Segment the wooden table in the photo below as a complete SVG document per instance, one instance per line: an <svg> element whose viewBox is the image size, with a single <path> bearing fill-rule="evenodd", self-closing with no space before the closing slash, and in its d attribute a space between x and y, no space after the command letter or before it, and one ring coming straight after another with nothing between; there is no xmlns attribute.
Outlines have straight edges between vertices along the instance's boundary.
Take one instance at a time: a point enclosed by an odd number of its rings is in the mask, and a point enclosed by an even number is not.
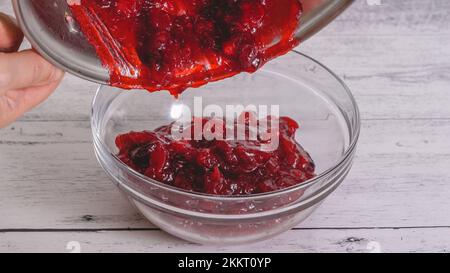
<svg viewBox="0 0 450 273"><path fill-rule="evenodd" d="M360 106L363 120L359 149L353 170L346 181L323 205L319 210L297 228L269 241L240 247L213 247L190 244L165 234L137 214L120 195L96 162L91 144L89 118L90 104L96 85L68 75L59 89L47 102L12 125L0 131L0 251L15 252L29 251L50 252L68 252L67 247L78 241L82 252L203 252L207 251L278 252L292 252L443 251L450 251L450 4L448 0L383 0L378 1L360 0L329 27L300 47L299 50L322 61L344 79L353 91ZM9 1L1 0L0 10L11 12Z"/></svg>

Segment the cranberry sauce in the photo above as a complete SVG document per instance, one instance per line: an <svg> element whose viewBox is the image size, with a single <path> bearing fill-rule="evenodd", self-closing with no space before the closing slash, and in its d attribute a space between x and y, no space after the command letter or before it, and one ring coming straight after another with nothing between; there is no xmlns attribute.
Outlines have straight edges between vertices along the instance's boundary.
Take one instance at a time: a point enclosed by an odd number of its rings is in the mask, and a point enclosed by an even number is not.
<svg viewBox="0 0 450 273"><path fill-rule="evenodd" d="M119 149L119 158L132 169L160 182L186 190L217 195L244 195L271 192L299 184L315 176L315 165L308 153L294 140L299 125L290 118L284 117L278 119L279 127L275 135L280 144L269 151L260 148L265 142L258 137L254 140L207 140L203 138L189 138L198 140L187 140L173 137L173 124L161 127L153 131L133 132L121 135L116 138L116 144ZM202 119L199 127L203 127L203 134L214 131L215 127L206 125L212 119ZM244 125L248 134L249 122L246 118ZM237 121L235 121L233 129L237 128ZM193 119L191 126L195 125Z"/></svg>
<svg viewBox="0 0 450 273"><path fill-rule="evenodd" d="M122 88L144 88L150 91L169 90L175 95L190 87L195 87L232 76L241 72L254 72L269 60L286 53L299 43L294 37L294 33L298 26L302 12L301 0L78 0L70 1L73 14L88 40L95 48L98 56L110 72L110 84Z"/></svg>

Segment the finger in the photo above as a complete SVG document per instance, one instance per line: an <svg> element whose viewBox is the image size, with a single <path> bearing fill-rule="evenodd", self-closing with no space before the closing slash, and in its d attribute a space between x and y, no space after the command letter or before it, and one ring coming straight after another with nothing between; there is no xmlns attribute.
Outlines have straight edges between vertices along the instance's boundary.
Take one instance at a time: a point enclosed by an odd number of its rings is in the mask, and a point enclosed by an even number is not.
<svg viewBox="0 0 450 273"><path fill-rule="evenodd" d="M25 113L38 105L48 98L57 87L60 82L54 82L45 86L27 88L20 90L11 90L6 92L4 96L0 100L0 128L4 127L13 122L20 117Z"/></svg>
<svg viewBox="0 0 450 273"><path fill-rule="evenodd" d="M12 17L0 12L0 52L13 52L18 50L23 40L24 36L21 30L17 25Z"/></svg>
<svg viewBox="0 0 450 273"><path fill-rule="evenodd" d="M9 90L31 87L43 86L60 80L64 72L55 67L44 59L38 54L32 50L26 50L16 53L4 54L0 54L0 90L6 91Z"/></svg>

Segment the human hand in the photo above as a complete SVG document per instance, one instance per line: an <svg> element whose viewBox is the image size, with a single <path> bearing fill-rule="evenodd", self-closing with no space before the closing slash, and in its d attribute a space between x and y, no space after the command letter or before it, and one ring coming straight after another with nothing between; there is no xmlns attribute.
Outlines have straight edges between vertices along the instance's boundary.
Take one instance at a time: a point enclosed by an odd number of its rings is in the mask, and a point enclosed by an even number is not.
<svg viewBox="0 0 450 273"><path fill-rule="evenodd" d="M0 128L4 127L11 123L28 111L42 102L56 89L64 75L63 71L55 67L49 63L33 50L26 50L17 52L23 40L23 33L15 23L14 19L7 15L0 12Z"/></svg>

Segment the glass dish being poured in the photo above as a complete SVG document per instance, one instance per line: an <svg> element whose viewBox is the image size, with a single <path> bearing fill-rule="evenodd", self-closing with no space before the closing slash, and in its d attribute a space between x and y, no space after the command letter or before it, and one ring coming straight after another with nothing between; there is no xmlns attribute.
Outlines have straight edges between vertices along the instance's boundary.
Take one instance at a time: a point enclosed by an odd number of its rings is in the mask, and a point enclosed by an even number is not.
<svg viewBox="0 0 450 273"><path fill-rule="evenodd" d="M13 0L13 6L19 23L28 39L36 50L54 64L65 70L82 78L98 83L117 86L123 88L138 88L141 87L128 83L124 77L115 78L114 68L105 64L105 56L99 55L98 44L96 50L92 45L92 35L85 35L86 31L78 22L80 18L79 14L72 14L74 4L78 5L83 1L65 0ZM277 54L270 54L274 56L285 53L298 43L303 41L310 37L329 23L354 1L352 0L302 0L302 14L300 20L294 20L294 40ZM255 67L233 71L219 71L211 77L207 77L203 82L196 79L188 81L187 87L197 87L208 81L213 81L228 77L242 71L253 72L258 66L254 61ZM129 53L121 45L117 46L112 43L108 47L115 64L130 57ZM117 68L126 75L131 76L143 71L132 65L127 65L125 61L124 65ZM159 89L170 89L165 85L154 85L150 89L147 85L143 88L153 91ZM275 39L270 44L270 48L276 48L282 43L284 39ZM275 5L276 9L285 13L289 12L291 8L281 8ZM105 23L105 17L99 17L100 27ZM270 16L284 19L289 18L287 13L286 16ZM103 36L107 35L111 29L99 34ZM99 15L94 12L89 20ZM284 1L289 4L297 1ZM167 73L164 72L160 74L166 77ZM156 77L154 73L148 78ZM127 4L131 1L121 1ZM95 31L102 30L96 27ZM168 82L172 85L172 79Z"/></svg>

